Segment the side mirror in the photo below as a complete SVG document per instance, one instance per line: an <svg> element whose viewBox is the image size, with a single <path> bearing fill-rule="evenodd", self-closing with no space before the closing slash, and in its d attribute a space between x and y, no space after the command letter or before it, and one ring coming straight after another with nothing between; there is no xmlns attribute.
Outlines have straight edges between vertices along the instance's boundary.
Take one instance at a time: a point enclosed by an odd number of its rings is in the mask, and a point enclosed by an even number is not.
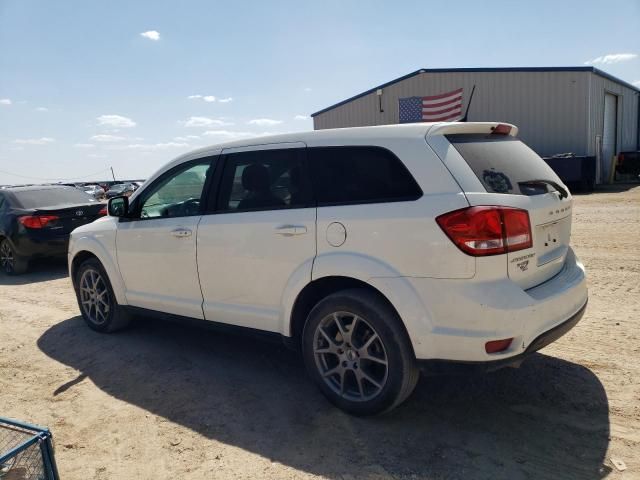
<svg viewBox="0 0 640 480"><path fill-rule="evenodd" d="M112 198L108 201L108 208L107 208L109 216L118 217L125 217L128 215L129 205L129 198L125 196L120 196Z"/></svg>

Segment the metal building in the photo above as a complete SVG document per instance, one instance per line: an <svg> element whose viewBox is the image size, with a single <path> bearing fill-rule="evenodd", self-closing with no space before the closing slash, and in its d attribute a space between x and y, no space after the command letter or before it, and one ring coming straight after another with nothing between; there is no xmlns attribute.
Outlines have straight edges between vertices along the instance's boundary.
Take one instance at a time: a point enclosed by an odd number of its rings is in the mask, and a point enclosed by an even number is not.
<svg viewBox="0 0 640 480"><path fill-rule="evenodd" d="M399 123L399 102L401 98L431 96L462 89L462 106L465 110L474 85L475 90L468 114L468 121L504 121L519 126L519 136L539 154L546 157L571 152L578 156L595 157L595 177L599 183L608 179L612 157L619 152L640 149L640 89L592 66L560 67L422 69L386 83L312 114L315 129L376 125Z"/></svg>

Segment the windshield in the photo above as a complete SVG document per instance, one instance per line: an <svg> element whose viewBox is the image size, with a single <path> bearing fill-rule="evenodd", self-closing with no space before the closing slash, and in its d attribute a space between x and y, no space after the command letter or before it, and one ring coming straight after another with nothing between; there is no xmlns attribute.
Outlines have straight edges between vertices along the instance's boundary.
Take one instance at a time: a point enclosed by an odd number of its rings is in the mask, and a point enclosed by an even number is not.
<svg viewBox="0 0 640 480"><path fill-rule="evenodd" d="M555 173L534 151L521 141L514 137L499 135L469 134L447 135L447 138L464 159L488 192L493 193L532 195L544 194L557 189L554 185L562 183Z"/></svg>
<svg viewBox="0 0 640 480"><path fill-rule="evenodd" d="M55 207L93 203L96 203L95 199L79 189L72 187L61 187L57 188L49 188L38 190L25 190L12 192L21 208L32 209L48 207Z"/></svg>

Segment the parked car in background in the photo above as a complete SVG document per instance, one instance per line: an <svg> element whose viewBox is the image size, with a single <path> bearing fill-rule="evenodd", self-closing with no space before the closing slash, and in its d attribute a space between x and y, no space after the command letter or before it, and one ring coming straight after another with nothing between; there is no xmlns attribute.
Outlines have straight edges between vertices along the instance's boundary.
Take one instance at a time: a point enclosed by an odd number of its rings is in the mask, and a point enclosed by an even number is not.
<svg viewBox="0 0 640 480"><path fill-rule="evenodd" d="M130 183L123 183L121 184L115 184L110 187L105 193L106 199L112 198L118 196L130 196L136 189L136 187Z"/></svg>
<svg viewBox="0 0 640 480"><path fill-rule="evenodd" d="M279 334L290 345L301 350L309 375L332 403L349 412L363 416L390 410L409 397L419 379L419 368L433 371L452 366L490 370L521 363L526 357L562 336L581 319L587 303L585 272L569 244L571 229L572 195L544 160L516 137L516 126L492 123L425 123L421 124L323 130L240 141L195 151L168 164L131 197L111 198L108 217L74 230L69 247L69 267L79 306L86 323L97 331L110 332L126 326L133 311L159 312Z"/></svg>
<svg viewBox="0 0 640 480"><path fill-rule="evenodd" d="M20 274L26 271L30 260L40 257L62 257L66 255L69 235L74 228L91 222L107 213L105 205L100 203L94 198L74 187L64 186L33 186L29 187L10 187L0 191L0 267L6 274Z"/></svg>
<svg viewBox="0 0 640 480"><path fill-rule="evenodd" d="M101 186L97 185L93 184L95 185L85 185L80 188L86 193L92 196L97 199L101 199L105 197L105 193L104 189Z"/></svg>

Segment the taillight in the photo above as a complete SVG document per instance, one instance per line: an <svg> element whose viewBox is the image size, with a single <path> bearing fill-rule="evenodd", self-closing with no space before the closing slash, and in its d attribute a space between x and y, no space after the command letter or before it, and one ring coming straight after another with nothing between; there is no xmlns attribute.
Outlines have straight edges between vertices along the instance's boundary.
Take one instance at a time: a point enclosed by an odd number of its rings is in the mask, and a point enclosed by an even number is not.
<svg viewBox="0 0 640 480"><path fill-rule="evenodd" d="M507 207L489 206L474 206L451 212L439 216L435 219L439 225L456 246L466 253L473 256L482 256L495 255L530 248L532 244L532 237L528 212L525 210Z"/></svg>
<svg viewBox="0 0 640 480"><path fill-rule="evenodd" d="M59 220L59 217L55 215L31 215L27 216L22 216L18 218L19 222L27 228L35 229L39 229L47 227L51 223Z"/></svg>
<svg viewBox="0 0 640 480"><path fill-rule="evenodd" d="M108 211L106 206L105 206L99 210L98 215L98 216L102 216L107 215Z"/></svg>
<svg viewBox="0 0 640 480"><path fill-rule="evenodd" d="M510 252L530 248L532 247L532 236L529 217L527 210L505 208L501 208L500 211L502 215L507 251Z"/></svg>
<svg viewBox="0 0 640 480"><path fill-rule="evenodd" d="M509 348L514 338L507 338L509 339L498 340L487 342L485 345L485 350L487 354L503 352Z"/></svg>
<svg viewBox="0 0 640 480"><path fill-rule="evenodd" d="M505 124L499 124L494 127L492 127L492 134L497 135L509 135L512 129L513 128L509 125Z"/></svg>

